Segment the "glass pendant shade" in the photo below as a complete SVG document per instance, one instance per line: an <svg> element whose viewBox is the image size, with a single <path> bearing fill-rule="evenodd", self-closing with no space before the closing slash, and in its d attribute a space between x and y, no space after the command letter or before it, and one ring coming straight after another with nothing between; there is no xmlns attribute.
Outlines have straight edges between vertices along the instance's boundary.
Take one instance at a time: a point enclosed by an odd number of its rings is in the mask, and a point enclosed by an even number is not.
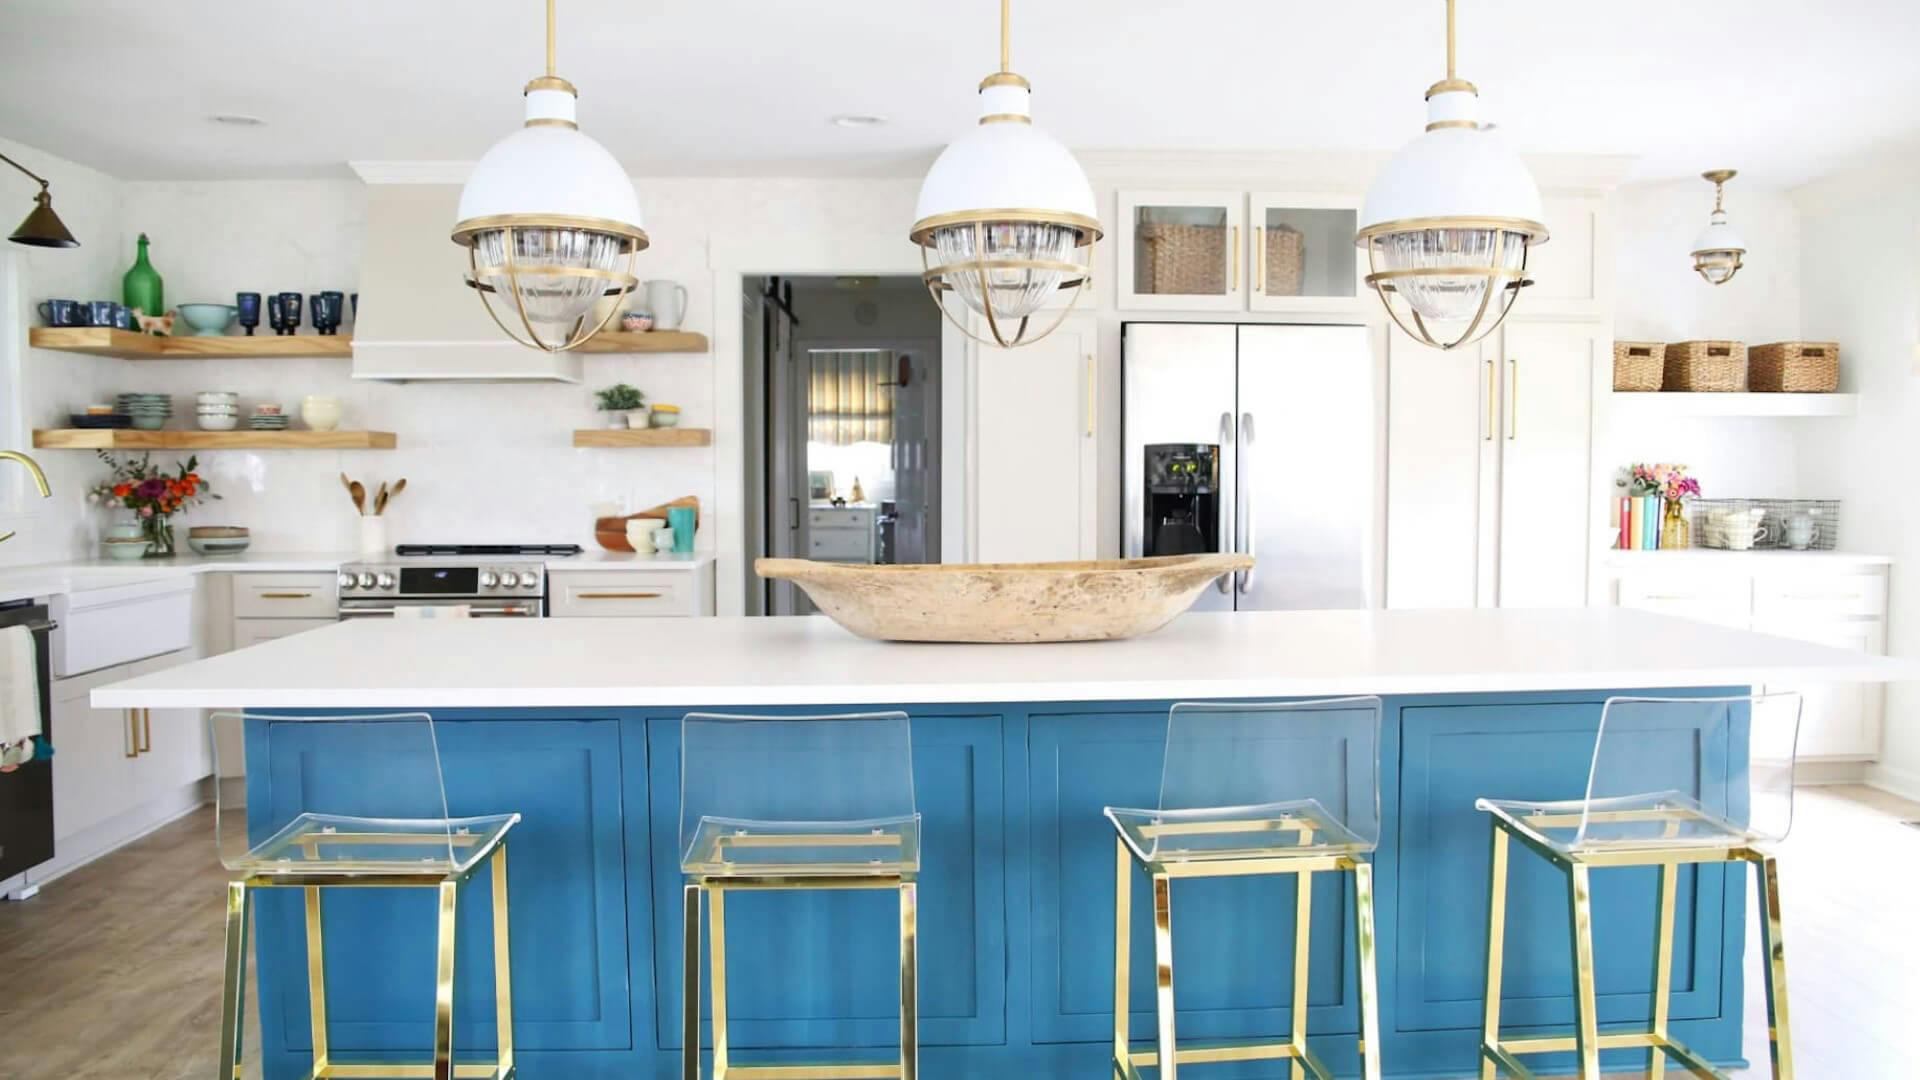
<svg viewBox="0 0 1920 1080"><path fill-rule="evenodd" d="M638 281L633 269L638 252L649 246L633 184L609 151L577 129L575 87L552 74L552 8L549 2L549 74L526 84L526 126L496 143L476 165L463 190L452 239L470 250L467 284L476 290L492 319L519 344L549 352L578 348L606 326Z"/></svg>
<svg viewBox="0 0 1920 1080"><path fill-rule="evenodd" d="M1532 247L1548 240L1540 194L1528 170L1493 127L1480 124L1476 116L1477 88L1452 74L1452 4L1449 0L1449 77L1427 91L1429 121L1425 133L1397 153L1380 172L1365 199L1355 243L1366 251L1371 271L1366 278L1397 325L1419 342L1441 349L1460 347L1483 338L1502 322L1527 284L1527 260Z"/></svg>
<svg viewBox="0 0 1920 1080"><path fill-rule="evenodd" d="M925 283L945 316L964 333L980 342L1010 348L1042 339L1062 322L1091 280L1091 246L1101 236L1092 189L1076 160L1061 144L1032 126L1028 81L1007 70L1007 7L1002 3L1002 70L980 83L981 115L978 126L949 145L932 166L920 191L911 238L922 250ZM984 321L986 334L976 333L967 318L949 305L955 298ZM1060 292L1073 291L1054 318L1035 318Z"/></svg>
<svg viewBox="0 0 1920 1080"><path fill-rule="evenodd" d="M1696 238L1691 253L1696 271L1709 283L1717 286L1732 280L1742 266L1746 249L1739 233L1729 224L1723 206L1724 183L1735 175L1734 170L1715 170L1701 175L1716 184L1715 205L1708 224Z"/></svg>

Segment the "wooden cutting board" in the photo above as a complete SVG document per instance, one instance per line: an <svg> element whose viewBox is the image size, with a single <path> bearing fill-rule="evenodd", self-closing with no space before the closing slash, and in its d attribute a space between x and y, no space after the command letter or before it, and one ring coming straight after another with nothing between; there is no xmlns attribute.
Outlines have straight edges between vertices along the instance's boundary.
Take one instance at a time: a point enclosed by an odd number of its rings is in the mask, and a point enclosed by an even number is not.
<svg viewBox="0 0 1920 1080"><path fill-rule="evenodd" d="M698 497L687 496L623 517L608 517L595 519L595 539L602 548L609 551L631 553L633 549L626 536L626 522L635 519L646 519L667 520L667 511L676 508L690 508L694 510L696 530L699 526L700 514Z"/></svg>

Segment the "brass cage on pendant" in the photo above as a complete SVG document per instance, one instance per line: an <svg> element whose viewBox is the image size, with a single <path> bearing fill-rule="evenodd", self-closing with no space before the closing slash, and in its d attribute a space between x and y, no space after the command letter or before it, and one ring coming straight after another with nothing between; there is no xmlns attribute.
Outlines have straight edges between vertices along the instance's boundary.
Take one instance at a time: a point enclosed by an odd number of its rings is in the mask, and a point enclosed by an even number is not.
<svg viewBox="0 0 1920 1080"><path fill-rule="evenodd" d="M922 251L923 281L945 318L969 338L981 344L1010 349L1042 339L1059 327L1078 304L1078 300L1092 283L1092 246L1101 234L1097 221L1062 212L990 210L925 219L915 225L910 237ZM1035 315L1007 316L997 313L993 298L994 291L1018 286L994 283L993 274L1006 271L1057 272L1067 275L1053 289L1057 292L1073 291L1067 303L1057 308L1057 314L1035 333ZM989 257L989 239L994 226L1057 225L1075 229L1074 251L1085 256L1078 261ZM933 266L937 234L956 225L971 228L973 258ZM949 307L948 297L965 290L954 279L975 274L974 292L982 298L981 311L989 331L986 336L976 333L962 316Z"/></svg>
<svg viewBox="0 0 1920 1080"><path fill-rule="evenodd" d="M1426 221L1386 222L1361 231L1359 238L1365 242L1370 271L1363 281L1377 293L1391 319L1408 335L1430 347L1448 351L1479 340L1500 326L1518 298L1522 289L1535 283L1526 276L1526 262L1533 244L1545 239L1545 226L1516 219L1433 219ZM1420 231L1491 230L1492 245L1484 264L1382 269L1381 241L1400 233ZM1470 319L1457 335L1436 335L1432 326L1399 287L1401 282L1452 278L1485 278L1489 280ZM1512 266L1504 266L1509 244L1521 245L1520 259Z"/></svg>
<svg viewBox="0 0 1920 1080"><path fill-rule="evenodd" d="M645 232L623 223L593 219L539 215L503 215L460 222L452 239L468 249L469 270L464 283L476 291L493 322L518 344L550 353L565 352L579 347L603 330L619 311L620 301L637 287L636 263L638 254L649 246ZM536 276L595 279L606 283L597 300L569 324L549 324L566 327L564 335L557 341L541 334L523 293L523 277ZM515 262L515 252L521 248L521 230L583 232L613 239L620 246L614 257L620 268ZM482 237L491 232L503 233L499 248L503 260L497 265L481 265ZM510 304L495 283L504 277Z"/></svg>

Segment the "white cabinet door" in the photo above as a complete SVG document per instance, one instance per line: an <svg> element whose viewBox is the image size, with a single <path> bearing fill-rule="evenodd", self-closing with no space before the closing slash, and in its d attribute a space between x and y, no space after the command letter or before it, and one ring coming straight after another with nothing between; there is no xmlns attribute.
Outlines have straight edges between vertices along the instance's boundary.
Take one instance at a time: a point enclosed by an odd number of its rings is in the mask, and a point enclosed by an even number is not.
<svg viewBox="0 0 1920 1080"><path fill-rule="evenodd" d="M1503 416L1497 436L1501 449L1498 604L1504 607L1576 607L1585 605L1588 591L1589 498L1593 363L1601 343L1597 327L1586 324L1508 323L1504 329L1501 362Z"/></svg>
<svg viewBox="0 0 1920 1080"><path fill-rule="evenodd" d="M1798 746L1799 757L1810 759L1871 759L1879 754L1884 688L1881 684L1848 683L1844 684L1766 685L1767 692L1794 691L1802 694L1804 699ZM1778 621L1755 620L1754 630L1845 649L1881 655L1885 650L1885 623L1879 620L1812 622L1802 619Z"/></svg>
<svg viewBox="0 0 1920 1080"><path fill-rule="evenodd" d="M53 709L57 752L54 757L54 805L56 842L61 841L133 808L138 803L136 761L138 725L130 710L94 710L86 700L93 688L127 676L126 668L117 668L74 679L53 682Z"/></svg>
<svg viewBox="0 0 1920 1080"><path fill-rule="evenodd" d="M263 642L333 625L338 621L332 618L236 618L233 625L232 646L236 650Z"/></svg>
<svg viewBox="0 0 1920 1080"><path fill-rule="evenodd" d="M1442 352L1419 344L1396 330L1389 337L1387 540L1387 606L1393 608L1468 608L1476 605L1482 478L1492 441L1495 377L1476 346Z"/></svg>
<svg viewBox="0 0 1920 1080"><path fill-rule="evenodd" d="M1095 334L1090 317L1072 319L1041 341L1012 350L980 345L974 359L973 430L974 562L1069 561L1095 558L1097 465Z"/></svg>
<svg viewBox="0 0 1920 1080"><path fill-rule="evenodd" d="M1535 283L1523 291L1518 309L1537 315L1593 316L1603 314L1612 275L1611 254L1605 249L1604 200L1596 197L1560 195L1542 199L1550 241L1528 251L1528 275Z"/></svg>
<svg viewBox="0 0 1920 1080"><path fill-rule="evenodd" d="M1118 197L1117 274L1117 308L1124 310L1240 311L1246 307L1247 280L1243 270L1246 264L1245 193L1237 191L1166 192L1122 192Z"/></svg>
<svg viewBox="0 0 1920 1080"><path fill-rule="evenodd" d="M1254 192L1249 198L1249 225L1248 308L1254 311L1299 312L1359 311L1377 302L1363 283L1367 270L1365 255L1354 243L1361 200L1358 194Z"/></svg>

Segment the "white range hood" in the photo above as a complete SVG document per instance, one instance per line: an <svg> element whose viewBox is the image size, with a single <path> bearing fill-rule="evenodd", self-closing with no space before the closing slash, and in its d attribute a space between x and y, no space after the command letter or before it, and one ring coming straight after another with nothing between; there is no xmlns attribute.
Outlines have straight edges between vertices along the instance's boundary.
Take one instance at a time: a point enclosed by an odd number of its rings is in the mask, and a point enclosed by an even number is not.
<svg viewBox="0 0 1920 1080"><path fill-rule="evenodd" d="M459 184L368 184L366 236L358 313L353 335L352 378L379 381L552 382L581 383L582 362L577 352L551 354L517 345L492 321L463 279L468 267L467 251L449 240L461 191Z"/></svg>

